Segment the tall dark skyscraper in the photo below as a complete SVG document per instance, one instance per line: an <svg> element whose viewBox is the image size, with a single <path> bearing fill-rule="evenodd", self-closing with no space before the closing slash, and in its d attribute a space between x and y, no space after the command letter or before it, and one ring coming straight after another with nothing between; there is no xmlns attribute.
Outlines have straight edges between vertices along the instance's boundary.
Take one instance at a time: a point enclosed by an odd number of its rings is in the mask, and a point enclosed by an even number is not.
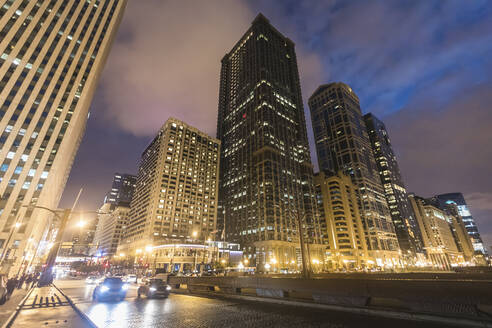
<svg viewBox="0 0 492 328"><path fill-rule="evenodd" d="M422 245L419 227L415 219L414 214L408 199L408 195L403 182L397 161L391 145L387 130L383 122L376 118L373 114L369 113L364 116L366 127L381 180L388 205L391 217L393 221L401 250L405 253L411 256L418 252L422 252Z"/></svg>
<svg viewBox="0 0 492 328"><path fill-rule="evenodd" d="M108 203L113 204L117 206L129 206L133 195L136 184L137 178L135 175L125 174L116 173L114 176L111 190L107 194L105 198L104 203Z"/></svg>
<svg viewBox="0 0 492 328"><path fill-rule="evenodd" d="M370 256L375 258L379 266L391 266L398 263L399 255L399 246L381 183L359 104L359 99L349 86L343 83L331 83L320 86L309 99L309 103L320 170L336 171L342 170L350 175L356 187L360 211L365 231L365 237Z"/></svg>
<svg viewBox="0 0 492 328"><path fill-rule="evenodd" d="M465 200L461 193L449 193L445 194L442 194L434 196L432 201L437 202L439 208L445 210L447 204L452 204L457 206L458 212L461 217L469 236L471 238L474 250L485 254L486 250L484 246L476 224Z"/></svg>
<svg viewBox="0 0 492 328"><path fill-rule="evenodd" d="M296 217L301 215L305 226L304 230L311 243L311 256L316 253L315 245L320 237L319 225L313 181L313 170L310 158L296 56L294 43L274 28L264 16L259 14L245 34L222 60L217 135L222 143L220 178L220 207L221 217L218 222L225 220L227 239L241 244L246 255L261 268L267 261L273 268L299 265L299 237Z"/></svg>

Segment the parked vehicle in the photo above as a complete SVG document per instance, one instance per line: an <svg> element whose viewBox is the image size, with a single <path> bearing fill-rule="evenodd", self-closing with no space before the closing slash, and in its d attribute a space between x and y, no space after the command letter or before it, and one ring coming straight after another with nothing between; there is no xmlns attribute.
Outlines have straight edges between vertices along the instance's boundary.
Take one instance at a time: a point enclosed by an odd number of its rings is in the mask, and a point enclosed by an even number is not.
<svg viewBox="0 0 492 328"><path fill-rule="evenodd" d="M113 300L114 301L123 300L126 296L128 288L128 284L124 283L122 279L118 277L108 277L94 289L93 296L93 301L109 301Z"/></svg>
<svg viewBox="0 0 492 328"><path fill-rule="evenodd" d="M138 289L137 294L139 299L144 294L147 298L162 297L168 297L171 289L171 286L167 284L165 280L161 279L157 279L149 279L149 281L141 285Z"/></svg>

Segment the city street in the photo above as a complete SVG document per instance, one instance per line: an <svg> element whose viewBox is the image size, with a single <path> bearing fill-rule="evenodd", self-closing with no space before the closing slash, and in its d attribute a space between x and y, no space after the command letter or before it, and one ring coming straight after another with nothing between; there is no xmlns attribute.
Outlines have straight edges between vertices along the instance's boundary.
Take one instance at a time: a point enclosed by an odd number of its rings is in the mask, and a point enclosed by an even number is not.
<svg viewBox="0 0 492 328"><path fill-rule="evenodd" d="M266 303L218 298L210 298L177 294L171 294L168 299L137 299L137 285L132 285L129 290L125 301L113 303L92 303L92 292L95 285L86 285L83 280L63 280L55 282L97 326L102 328L149 327L185 327L189 328L198 327L321 327L340 328L363 327L450 327L449 324L442 325L365 316L348 313Z"/></svg>

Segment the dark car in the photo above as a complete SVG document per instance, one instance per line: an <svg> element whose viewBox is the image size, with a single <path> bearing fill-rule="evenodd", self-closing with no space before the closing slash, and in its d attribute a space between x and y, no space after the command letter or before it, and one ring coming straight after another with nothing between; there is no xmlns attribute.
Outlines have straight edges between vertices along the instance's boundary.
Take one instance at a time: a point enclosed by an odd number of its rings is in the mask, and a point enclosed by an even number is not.
<svg viewBox="0 0 492 328"><path fill-rule="evenodd" d="M141 285L138 289L138 295L139 299L144 294L147 298L160 297L168 297L171 289L171 286L166 283L163 279L157 279L149 279L146 283Z"/></svg>
<svg viewBox="0 0 492 328"><path fill-rule="evenodd" d="M126 296L128 285L121 280L123 279L116 277L112 277L110 278L105 278L103 282L98 285L94 290L93 295L93 301L114 301L123 300Z"/></svg>

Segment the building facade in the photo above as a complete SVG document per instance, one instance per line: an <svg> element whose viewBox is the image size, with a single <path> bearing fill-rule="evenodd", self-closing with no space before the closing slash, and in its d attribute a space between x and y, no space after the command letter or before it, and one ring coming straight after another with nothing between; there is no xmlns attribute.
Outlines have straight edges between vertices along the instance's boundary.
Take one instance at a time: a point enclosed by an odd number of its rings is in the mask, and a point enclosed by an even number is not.
<svg viewBox="0 0 492 328"><path fill-rule="evenodd" d="M230 268L236 268L241 262L244 267L243 260L243 253L240 248L239 244L217 241L204 241L203 243L169 244L165 244L153 247L151 252L146 254L142 254L138 260L141 267L148 267L157 272L176 272L187 273L195 271L199 272Z"/></svg>
<svg viewBox="0 0 492 328"><path fill-rule="evenodd" d="M116 173L113 178L111 189L106 195L103 204L98 212L98 220L93 243L92 254L97 256L110 257L116 254L117 248L121 241L127 226L129 217L130 205L135 189L137 177L135 175Z"/></svg>
<svg viewBox="0 0 492 328"><path fill-rule="evenodd" d="M476 224L465 200L461 193L449 193L445 194L437 195L433 197L437 202L441 209L445 209L447 204L451 204L456 205L459 213L465 226L469 236L471 240L475 251L483 254L487 253L482 240Z"/></svg>
<svg viewBox="0 0 492 328"><path fill-rule="evenodd" d="M320 171L337 171L341 170L350 176L356 188L359 209L362 219L365 237L369 255L384 265L391 266L398 262L400 258L400 249L377 168L361 111L358 97L348 85L339 82L322 85L313 93L308 102L310 109L319 166Z"/></svg>
<svg viewBox="0 0 492 328"><path fill-rule="evenodd" d="M367 246L362 222L358 207L356 192L356 188L349 176L340 171L336 173L322 172L315 175L314 180L318 196L320 196L319 209L321 220L321 225L326 227L328 248L323 259L325 269L330 271L335 270L349 270L358 269L366 267L373 267L375 263L374 259L369 258Z"/></svg>
<svg viewBox="0 0 492 328"><path fill-rule="evenodd" d="M0 7L0 218L0 247L2 251L2 263L6 272L11 265L16 266L42 251L38 245L48 234L46 227L51 226L51 214L45 210L25 206L41 206L56 209L61 196L76 153L84 132L94 91L125 8L126 0L65 1L7 0Z"/></svg>
<svg viewBox="0 0 492 328"><path fill-rule="evenodd" d="M240 243L249 260L262 270L267 263L279 268L300 260L299 234L298 221L302 221L306 239L311 246L319 244L321 237L313 181L313 170L310 158L296 56L294 43L274 28L264 16L260 14L230 52L223 57L221 67L217 135L222 144L220 179L220 229L225 228L227 240Z"/></svg>
<svg viewBox="0 0 492 328"><path fill-rule="evenodd" d="M414 195L409 195L410 204L412 205L422 236L423 246L429 260L435 268L448 270L455 266L461 266L467 264L463 255L458 248L453 232L453 217L449 215L444 211L432 205L430 201Z"/></svg>
<svg viewBox="0 0 492 328"><path fill-rule="evenodd" d="M90 255L97 228L98 222L98 217L97 213L84 213L82 214L72 214L70 218L69 224L67 226L65 232L66 236L69 232L71 235L70 242L72 247L69 253L71 255L78 254L76 255L86 256ZM69 243L63 243L66 245Z"/></svg>
<svg viewBox="0 0 492 328"><path fill-rule="evenodd" d="M403 182L397 160L392 148L388 133L384 123L374 116L370 113L363 116L377 167L388 205L391 217L394 225L400 248L404 254L410 259L415 258L416 253L422 253L422 246L420 232L411 207L408 200L408 195Z"/></svg>
<svg viewBox="0 0 492 328"><path fill-rule="evenodd" d="M179 120L170 118L166 122L142 155L135 191L131 203L128 223L123 241L119 244L118 253L122 252L128 256L135 256L137 251L175 242L183 243L211 238L217 238L216 231L220 145L220 141Z"/></svg>
<svg viewBox="0 0 492 328"><path fill-rule="evenodd" d="M137 176L129 174L124 174L116 173L113 178L113 181L111 189L107 194L103 202L111 204L118 206L122 206L129 207L134 192L137 179Z"/></svg>
<svg viewBox="0 0 492 328"><path fill-rule="evenodd" d="M117 249L128 224L129 218L130 206L118 205L106 203L101 206L98 216L98 222L93 243L92 254L99 257L110 257L117 254Z"/></svg>

